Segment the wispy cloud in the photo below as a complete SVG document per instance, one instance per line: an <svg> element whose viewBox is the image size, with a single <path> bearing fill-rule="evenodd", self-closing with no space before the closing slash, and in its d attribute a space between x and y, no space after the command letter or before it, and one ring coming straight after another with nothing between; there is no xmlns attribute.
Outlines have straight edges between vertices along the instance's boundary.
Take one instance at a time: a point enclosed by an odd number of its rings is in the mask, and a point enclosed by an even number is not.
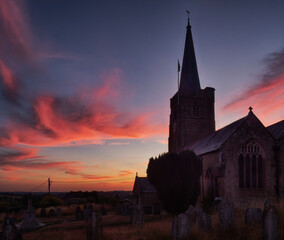
<svg viewBox="0 0 284 240"><path fill-rule="evenodd" d="M284 112L278 110L284 109L284 50L283 48L281 51L273 53L266 57L263 61L265 65L265 71L258 78L256 83L250 87L244 92L234 98L231 102L224 106L224 110L237 111L241 111L242 109L246 109L249 105L253 106L261 115L267 116L273 114L283 114L277 117L284 118Z"/></svg>
<svg viewBox="0 0 284 240"><path fill-rule="evenodd" d="M123 170L121 171L120 172L119 176L122 177L132 175L135 173L131 170Z"/></svg>

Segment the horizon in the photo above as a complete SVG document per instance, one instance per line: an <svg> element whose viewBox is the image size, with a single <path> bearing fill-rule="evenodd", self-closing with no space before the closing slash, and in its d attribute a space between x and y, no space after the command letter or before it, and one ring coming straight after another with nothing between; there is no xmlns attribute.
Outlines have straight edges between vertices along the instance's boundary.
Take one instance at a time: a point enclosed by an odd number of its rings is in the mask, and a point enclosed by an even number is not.
<svg viewBox="0 0 284 240"><path fill-rule="evenodd" d="M284 66L284 33L282 29L284 3L279 0L269 3L264 0L239 3L228 3L224 0L219 0L218 4L208 1L164 1L163 5L149 1L134 3L128 0L121 4L114 0L104 3L69 0L68 4L56 1L41 2L34 0L18 1L0 1L0 62L0 192L28 192L51 178L53 192L88 191L132 191L136 172L145 177L148 159L168 151L167 141L169 128L170 99L177 91L177 61L182 61L187 21L186 9L190 9L190 20L201 88L215 87L215 117L217 130L247 115L251 105L254 113L266 127L284 119ZM43 184L39 190L48 189Z"/></svg>

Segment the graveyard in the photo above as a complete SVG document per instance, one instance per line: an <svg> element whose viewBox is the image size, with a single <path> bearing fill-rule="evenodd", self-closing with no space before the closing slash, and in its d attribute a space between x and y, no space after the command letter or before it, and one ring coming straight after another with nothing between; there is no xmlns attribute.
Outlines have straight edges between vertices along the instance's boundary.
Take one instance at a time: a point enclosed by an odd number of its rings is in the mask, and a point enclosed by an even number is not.
<svg viewBox="0 0 284 240"><path fill-rule="evenodd" d="M255 208L241 209L237 209L228 201L221 202L220 204L209 209L199 203L194 207L190 206L186 212L174 217L164 211L159 215L147 214L137 208L130 206L119 207L112 204L104 204L92 203L63 205L59 206L33 209L31 201L28 201L28 206L26 211L11 212L8 214L1 213L0 221L2 226L1 239L21 239L12 231L18 231L24 240L48 239L61 240L69 240L84 239L91 240L98 239L115 240L119 235L119 239L137 240L172 239L201 239L262 239L263 234L272 228L274 233L276 227L279 238L267 237L264 239L284 239L284 214L283 207L274 203L267 202L262 206L255 206ZM12 232L15 238L9 238L5 234L8 230L11 236ZM11 220L9 230L7 226L7 219ZM17 230L13 230L13 225L17 227ZM270 219L262 216L266 216L270 215ZM277 221L273 220L276 215ZM277 226L270 225L275 223Z"/></svg>

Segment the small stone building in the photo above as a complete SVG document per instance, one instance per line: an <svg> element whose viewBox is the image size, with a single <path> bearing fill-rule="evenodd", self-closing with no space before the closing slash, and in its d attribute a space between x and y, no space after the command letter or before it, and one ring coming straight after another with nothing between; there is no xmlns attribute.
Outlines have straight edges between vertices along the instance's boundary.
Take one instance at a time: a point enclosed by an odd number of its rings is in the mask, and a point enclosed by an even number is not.
<svg viewBox="0 0 284 240"><path fill-rule="evenodd" d="M161 210L161 207L160 202L157 195L155 187L149 183L148 179L145 177L140 177L136 176L133 189L133 205L138 206L144 209L145 214L159 214Z"/></svg>

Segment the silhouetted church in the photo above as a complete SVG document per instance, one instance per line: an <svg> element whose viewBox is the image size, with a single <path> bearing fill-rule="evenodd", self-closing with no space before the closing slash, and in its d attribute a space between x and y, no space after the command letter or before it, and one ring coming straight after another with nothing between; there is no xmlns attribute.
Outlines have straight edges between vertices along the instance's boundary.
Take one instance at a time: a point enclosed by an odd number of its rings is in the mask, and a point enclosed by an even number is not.
<svg viewBox="0 0 284 240"><path fill-rule="evenodd" d="M216 131L215 126L214 99L214 88L208 87L201 89L198 73L191 30L191 26L188 22L182 67L179 91L171 98L170 103L171 112L170 116L169 137L169 152L179 152L185 150L193 150L197 155L202 163L202 175L200 181L200 191L202 198L211 194L214 196L226 197L240 204L259 200L263 202L267 197L271 197L277 200L284 198L284 120L267 127L256 117L250 108L248 115Z"/></svg>

